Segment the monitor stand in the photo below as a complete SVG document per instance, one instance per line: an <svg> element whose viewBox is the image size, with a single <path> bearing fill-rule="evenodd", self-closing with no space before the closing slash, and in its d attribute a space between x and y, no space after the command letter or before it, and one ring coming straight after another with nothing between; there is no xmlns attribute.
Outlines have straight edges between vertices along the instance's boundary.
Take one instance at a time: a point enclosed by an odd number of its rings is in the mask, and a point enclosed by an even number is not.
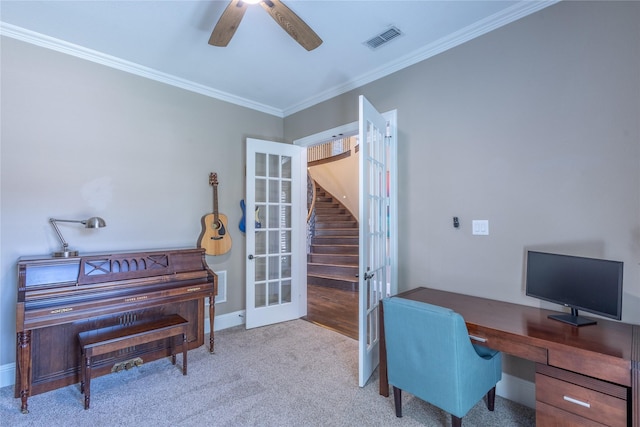
<svg viewBox="0 0 640 427"><path fill-rule="evenodd" d="M589 318L583 317L578 315L578 310L574 308L571 308L571 314L566 314L548 315L548 318L556 320L576 326L580 327L581 326L585 326L590 325L597 324L597 321Z"/></svg>

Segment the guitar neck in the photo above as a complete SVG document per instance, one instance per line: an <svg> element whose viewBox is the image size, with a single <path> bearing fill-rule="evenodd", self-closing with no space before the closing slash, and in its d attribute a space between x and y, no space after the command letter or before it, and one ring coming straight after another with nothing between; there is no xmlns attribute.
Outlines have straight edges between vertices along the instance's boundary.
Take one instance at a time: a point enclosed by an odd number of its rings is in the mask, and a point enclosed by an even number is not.
<svg viewBox="0 0 640 427"><path fill-rule="evenodd" d="M213 210L214 220L217 224L219 218L218 205L218 199L217 184L216 184L214 185L213 186Z"/></svg>

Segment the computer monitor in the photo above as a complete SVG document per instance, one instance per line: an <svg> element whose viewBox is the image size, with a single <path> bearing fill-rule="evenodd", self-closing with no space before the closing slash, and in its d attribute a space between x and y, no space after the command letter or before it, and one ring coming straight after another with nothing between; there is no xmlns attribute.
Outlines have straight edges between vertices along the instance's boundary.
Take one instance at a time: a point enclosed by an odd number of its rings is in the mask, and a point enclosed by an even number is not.
<svg viewBox="0 0 640 427"><path fill-rule="evenodd" d="M571 314L552 315L548 317L578 326L598 323L594 320L577 315L579 310L618 320L621 319L623 271L623 262L550 253L534 251L528 251L526 267L526 295L571 308Z"/></svg>

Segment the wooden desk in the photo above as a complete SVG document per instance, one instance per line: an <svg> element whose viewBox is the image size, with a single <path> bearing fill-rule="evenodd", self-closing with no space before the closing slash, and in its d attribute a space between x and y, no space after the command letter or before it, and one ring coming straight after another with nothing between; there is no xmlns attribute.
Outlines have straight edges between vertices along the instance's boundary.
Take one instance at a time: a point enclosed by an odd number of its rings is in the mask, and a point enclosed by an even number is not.
<svg viewBox="0 0 640 427"><path fill-rule="evenodd" d="M538 392L544 381L539 381L540 375L547 375L554 380L576 384L581 387L590 387L598 393L602 391L624 401L626 425L640 427L640 326L599 319L597 325L576 327L547 318L553 311L477 297L419 287L394 296L450 308L464 317L470 336L480 338L474 342L512 355L536 362L536 381L537 399L543 398ZM566 413L563 409L551 408L554 414L550 416L544 409L548 403L537 401L537 425L554 425L550 418L565 417L563 425L581 425L580 417ZM389 387L387 373L383 307L380 303L381 336L380 341L380 395L389 396ZM570 418L575 424L567 423Z"/></svg>

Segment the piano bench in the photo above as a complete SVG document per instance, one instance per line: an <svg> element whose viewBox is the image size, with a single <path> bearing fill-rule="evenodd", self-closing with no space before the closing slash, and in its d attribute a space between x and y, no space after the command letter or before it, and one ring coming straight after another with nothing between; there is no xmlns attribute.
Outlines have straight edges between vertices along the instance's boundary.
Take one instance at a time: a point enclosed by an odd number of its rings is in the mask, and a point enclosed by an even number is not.
<svg viewBox="0 0 640 427"><path fill-rule="evenodd" d="M187 376L187 331L188 321L179 315L175 314L148 321L144 321L121 327L106 328L81 332L78 335L81 351L81 391L84 395L84 408L89 410L90 400L90 389L92 358L97 356L164 339L181 337L181 347L183 358L182 374ZM176 360L175 346L171 346L172 362L175 366Z"/></svg>

